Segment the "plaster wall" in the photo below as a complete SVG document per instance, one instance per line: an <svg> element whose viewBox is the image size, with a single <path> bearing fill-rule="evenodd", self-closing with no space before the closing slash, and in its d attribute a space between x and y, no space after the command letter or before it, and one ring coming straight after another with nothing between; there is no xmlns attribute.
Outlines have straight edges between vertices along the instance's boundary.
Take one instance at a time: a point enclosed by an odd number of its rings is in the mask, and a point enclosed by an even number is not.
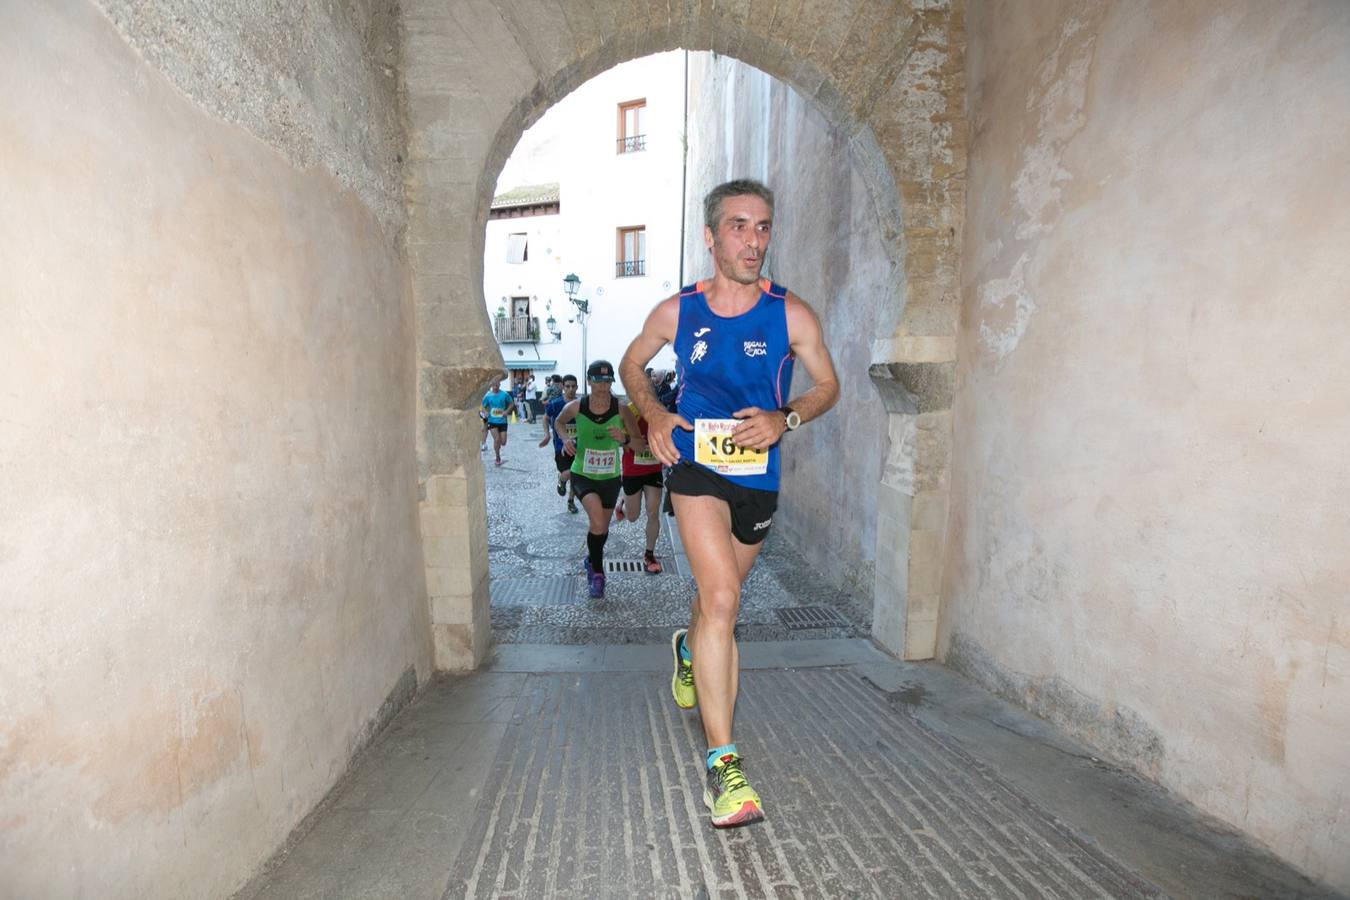
<svg viewBox="0 0 1350 900"><path fill-rule="evenodd" d="M239 886L332 786L355 753L430 671L431 645L417 526L413 309L395 229L374 202L319 165L301 169L285 154L284 140L308 134L302 124L268 141L205 110L136 52L99 8L83 3L0 5L0 150L6 181L0 200L0 346L0 792L0 894L19 897L220 897ZM332 21L319 41L362 57L365 35ZM234 47L187 42L177 49L213 59L225 84ZM286 24L237 8L243 30L261 34ZM141 6L138 13L174 21L174 9ZM279 71L305 62L273 58Z"/></svg>
<svg viewBox="0 0 1350 900"><path fill-rule="evenodd" d="M1350 7L1339 3L1213 4L1050 2L1035 5L989 0L970 10L968 55L972 118L950 530L942 656L1265 843L1316 878L1350 889L1350 753L1350 619L1346 611L1350 422L1350 255Z"/></svg>
<svg viewBox="0 0 1350 900"><path fill-rule="evenodd" d="M824 416L783 440L784 477L775 529L812 567L836 583L871 594L875 567L878 482L887 445L887 416L868 374L874 336L895 326L903 299L900 268L883 240L877 208L860 176L847 129L831 125L811 103L785 83L730 57L699 53L691 57L691 104L686 255L687 282L712 276L712 265L703 234L703 196L719 183L746 176L761 180L775 191L774 231L763 274L786 285L813 306L821 321L841 385L839 404ZM804 393L812 384L803 367L797 366L789 397Z"/></svg>

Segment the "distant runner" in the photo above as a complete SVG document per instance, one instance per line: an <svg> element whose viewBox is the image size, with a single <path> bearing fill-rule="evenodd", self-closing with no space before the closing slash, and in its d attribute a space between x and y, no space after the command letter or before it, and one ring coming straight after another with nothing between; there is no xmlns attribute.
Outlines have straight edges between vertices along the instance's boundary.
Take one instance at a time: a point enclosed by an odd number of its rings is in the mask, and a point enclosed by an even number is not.
<svg viewBox="0 0 1350 900"><path fill-rule="evenodd" d="M609 361L597 360L587 368L588 394L566 404L555 420L554 432L563 438L564 452L573 457L570 480L576 497L580 499L588 515L587 556L583 563L591 599L603 598L605 585L603 549L607 540L609 523L621 486L620 450L629 440L623 429L617 400L612 393L614 370ZM566 429L574 420L576 424L575 438L568 436Z"/></svg>
<svg viewBox="0 0 1350 900"><path fill-rule="evenodd" d="M577 381L575 376L569 374L561 379L559 393L546 404L544 418L546 434L538 446L542 448L552 441L556 468L558 473L556 489L559 496L567 496L567 512L575 514L578 510L570 481L573 457L565 451L563 438L554 427L554 423L566 405L576 399ZM576 438L576 424L573 420L564 427L565 437Z"/></svg>
<svg viewBox="0 0 1350 900"><path fill-rule="evenodd" d="M494 389L485 395L481 404L485 419L485 427L492 433L495 464L500 467L503 463L501 452L507 441L508 416L512 403L510 395L501 388L501 381L499 378Z"/></svg>

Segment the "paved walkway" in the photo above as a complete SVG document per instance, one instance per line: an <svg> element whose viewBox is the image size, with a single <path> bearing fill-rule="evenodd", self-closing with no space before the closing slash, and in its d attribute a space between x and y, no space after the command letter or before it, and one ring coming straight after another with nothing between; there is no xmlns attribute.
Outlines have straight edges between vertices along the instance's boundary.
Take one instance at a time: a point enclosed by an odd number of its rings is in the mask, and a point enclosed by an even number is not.
<svg viewBox="0 0 1350 900"><path fill-rule="evenodd" d="M791 560L767 551L747 590L736 739L768 813L761 824L726 832L711 828L702 807L702 739L696 712L676 709L669 695L669 629L683 622L690 583L680 575L616 575L604 603L592 603L566 585L545 602L509 579L575 578L585 519L568 516L548 482L552 463L524 428L516 428L505 467L488 469L496 644L490 665L474 675L434 679L377 740L240 898L835 898L1332 897L1262 851L1143 781L1102 762L1046 725L938 665L898 663L869 643L860 604L791 571ZM825 605L844 620L829 629L790 631L778 610ZM641 526L623 525L610 541L619 558L641 554ZM670 560L677 550L665 533L661 552Z"/></svg>
<svg viewBox="0 0 1350 900"><path fill-rule="evenodd" d="M693 585L672 518L665 517L656 553L667 569L661 576L649 576L640 571L609 573L605 600L588 601L581 567L587 526L584 511L570 516L555 489L556 474L551 449L537 448L543 426L512 426L502 468L493 466L491 450L485 453L494 640L499 643L570 644L662 643L673 628L686 624ZM792 565L791 547L770 539L745 585L737 630L738 640L808 640L846 637L867 638L871 624L871 600L826 584L811 571ZM613 523L606 549L606 563L637 567L645 548L645 517L634 523ZM797 627L807 615L824 616L830 622L817 627Z"/></svg>

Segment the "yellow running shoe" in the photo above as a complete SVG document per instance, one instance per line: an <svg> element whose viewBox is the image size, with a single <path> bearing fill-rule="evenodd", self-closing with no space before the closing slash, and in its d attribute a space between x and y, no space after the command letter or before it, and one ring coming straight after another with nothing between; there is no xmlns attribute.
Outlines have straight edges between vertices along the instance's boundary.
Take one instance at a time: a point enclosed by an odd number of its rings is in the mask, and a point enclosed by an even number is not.
<svg viewBox="0 0 1350 900"><path fill-rule="evenodd" d="M672 693L677 706L683 709L691 709L696 705L697 701L692 663L683 659L680 654L679 649L681 640L687 633L687 629L681 629L674 632L671 643L674 662L674 671L671 684Z"/></svg>
<svg viewBox="0 0 1350 900"><path fill-rule="evenodd" d="M737 754L727 753L713 762L712 768L708 770L708 785L705 790L704 801L711 814L713 826L720 828L734 827L752 823L765 818L760 798L747 781L742 771L741 760Z"/></svg>

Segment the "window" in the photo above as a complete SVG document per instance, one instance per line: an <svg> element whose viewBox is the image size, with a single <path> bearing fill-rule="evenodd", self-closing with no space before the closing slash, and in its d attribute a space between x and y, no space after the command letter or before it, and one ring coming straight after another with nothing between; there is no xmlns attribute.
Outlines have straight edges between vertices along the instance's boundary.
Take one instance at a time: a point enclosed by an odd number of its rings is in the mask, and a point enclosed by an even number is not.
<svg viewBox="0 0 1350 900"><path fill-rule="evenodd" d="M618 241L616 267L616 277L645 276L645 225L626 228L619 228L617 232Z"/></svg>
<svg viewBox="0 0 1350 900"><path fill-rule="evenodd" d="M645 99L618 104L618 130L617 153L621 154L641 151L645 150L646 145L645 126Z"/></svg>
<svg viewBox="0 0 1350 900"><path fill-rule="evenodd" d="M527 296L514 296L511 298L512 304L512 315L515 317L527 317L529 314L529 308L530 298Z"/></svg>
<svg viewBox="0 0 1350 900"><path fill-rule="evenodd" d="M513 233L508 235L506 262L511 263L525 263L528 259L528 248L527 233Z"/></svg>

